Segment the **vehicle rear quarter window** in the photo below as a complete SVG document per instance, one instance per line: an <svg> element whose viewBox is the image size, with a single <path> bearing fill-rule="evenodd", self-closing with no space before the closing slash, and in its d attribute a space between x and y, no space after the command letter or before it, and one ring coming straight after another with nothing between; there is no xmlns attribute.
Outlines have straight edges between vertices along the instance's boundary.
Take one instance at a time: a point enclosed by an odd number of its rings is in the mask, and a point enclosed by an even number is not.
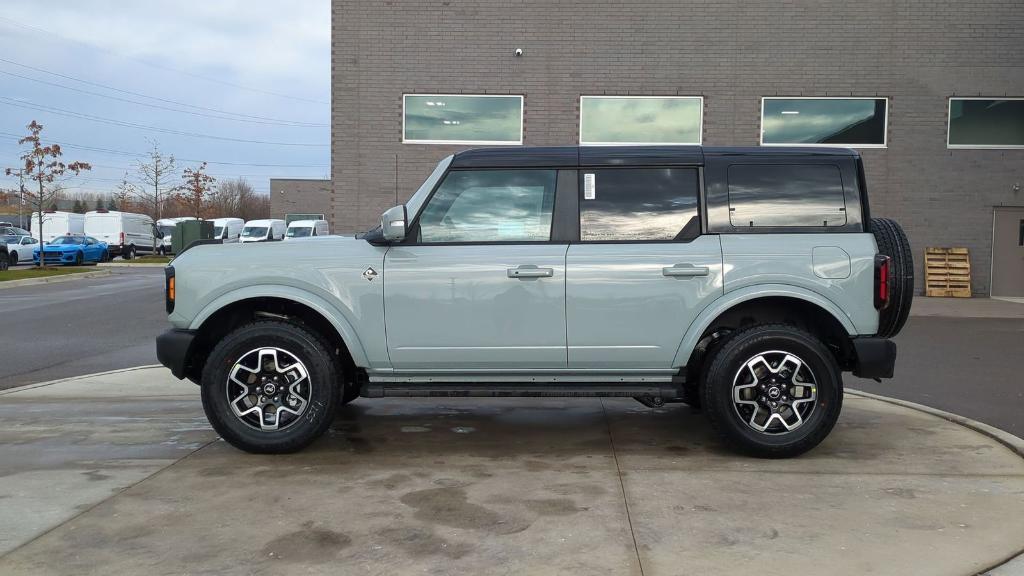
<svg viewBox="0 0 1024 576"><path fill-rule="evenodd" d="M426 243L471 242L541 242L550 240L556 183L556 170L523 170L460 170L450 172L424 207L419 220L419 242Z"/></svg>
<svg viewBox="0 0 1024 576"><path fill-rule="evenodd" d="M843 184L839 167L828 164L786 165L733 164L728 169L728 187L730 222L735 227L829 227L846 225L847 217Z"/></svg>
<svg viewBox="0 0 1024 576"><path fill-rule="evenodd" d="M698 172L692 168L631 168L622 169L581 170L580 231L582 241L669 241L679 239L680 234L690 221L698 218Z"/></svg>

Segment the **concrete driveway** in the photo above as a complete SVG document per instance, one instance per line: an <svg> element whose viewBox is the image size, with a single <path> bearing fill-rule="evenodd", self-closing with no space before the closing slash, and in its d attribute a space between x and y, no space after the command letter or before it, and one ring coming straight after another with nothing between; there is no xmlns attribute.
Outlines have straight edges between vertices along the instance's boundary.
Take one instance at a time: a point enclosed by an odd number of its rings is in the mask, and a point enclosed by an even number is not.
<svg viewBox="0 0 1024 576"><path fill-rule="evenodd" d="M750 460L720 449L701 416L680 405L652 411L631 400L447 399L360 400L341 411L328 437L297 455L270 457L244 454L215 439L202 416L196 386L174 380L164 369L145 369L86 378L0 394L0 554L0 574L18 574L762 574L976 574L1021 551L1024 532L1024 459L989 437L935 416L871 399L849 396L837 429L824 444L804 457L783 461Z"/></svg>

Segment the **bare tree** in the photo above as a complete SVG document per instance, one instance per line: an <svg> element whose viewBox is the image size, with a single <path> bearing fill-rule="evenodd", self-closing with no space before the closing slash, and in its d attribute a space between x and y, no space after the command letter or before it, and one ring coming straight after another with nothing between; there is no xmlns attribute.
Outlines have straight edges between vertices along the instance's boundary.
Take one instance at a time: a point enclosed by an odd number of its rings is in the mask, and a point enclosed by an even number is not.
<svg viewBox="0 0 1024 576"><path fill-rule="evenodd" d="M163 211L164 204L167 200L178 188L174 183L177 178L176 169L176 161L173 155L165 155L159 150L158 143L152 141L152 148L146 160L138 160L136 166L141 186L136 189L136 195L149 215L155 220L160 219Z"/></svg>
<svg viewBox="0 0 1024 576"><path fill-rule="evenodd" d="M223 181L219 186L210 203L212 212L221 216L230 216L242 218L247 221L255 219L268 218L270 212L269 197L257 194L251 185L243 178Z"/></svg>
<svg viewBox="0 0 1024 576"><path fill-rule="evenodd" d="M204 162L195 168L186 168L182 174L183 185L179 187L180 193L175 197L184 206L190 216L201 218L205 216L205 211L209 199L216 187L216 179L205 172L208 163Z"/></svg>
<svg viewBox="0 0 1024 576"><path fill-rule="evenodd" d="M58 181L68 172L76 175L83 171L91 170L91 166L87 163L77 161L67 164L61 160L62 150L58 144L43 146L40 135L44 127L34 120L27 126L29 134L18 141L19 145L29 144L31 148L24 152L21 157L24 173L28 180L36 183L25 190L26 200L37 212L40 259L38 264L41 268L44 264L44 257L42 227L45 211L49 205L54 206L62 190ZM5 172L8 176L16 171L8 167Z"/></svg>
<svg viewBox="0 0 1024 576"><path fill-rule="evenodd" d="M122 180L116 187L109 200L108 207L122 211L131 211L132 201L138 194L138 188L129 180L129 176L126 171Z"/></svg>

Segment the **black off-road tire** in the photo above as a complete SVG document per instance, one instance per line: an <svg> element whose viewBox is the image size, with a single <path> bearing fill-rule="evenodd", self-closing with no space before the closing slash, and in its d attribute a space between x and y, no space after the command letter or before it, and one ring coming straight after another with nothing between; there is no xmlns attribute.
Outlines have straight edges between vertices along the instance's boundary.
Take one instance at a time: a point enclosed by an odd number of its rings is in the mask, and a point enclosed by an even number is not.
<svg viewBox="0 0 1024 576"><path fill-rule="evenodd" d="M880 311L879 320L878 336L888 338L892 337L899 333L907 321L912 304L914 293L914 267L911 247L908 239L899 224L892 220L884 218L872 218L868 228L874 236L880 253L890 258L889 305Z"/></svg>
<svg viewBox="0 0 1024 576"><path fill-rule="evenodd" d="M243 325L224 337L213 350L203 369L201 381L201 393L204 410L211 424L221 437L237 448L247 452L267 454L296 452L310 444L327 430L333 418L340 391L340 376L338 364L333 358L330 345L319 335L302 326L285 321L267 320ZM297 421L281 430L263 431L250 427L235 415L228 403L226 385L232 366L247 352L262 347L275 347L290 353L306 366L311 386L309 404Z"/></svg>
<svg viewBox="0 0 1024 576"><path fill-rule="evenodd" d="M817 337L797 327L783 324L754 325L733 333L711 351L701 378L701 393L703 408L713 428L731 448L748 455L765 458L786 458L799 455L817 446L832 430L841 411L843 390L841 372L833 355ZM815 376L817 391L817 402L803 424L791 431L779 434L767 434L750 427L740 416L733 402L733 382L738 372L751 357L770 351L780 351L794 354L805 362Z"/></svg>

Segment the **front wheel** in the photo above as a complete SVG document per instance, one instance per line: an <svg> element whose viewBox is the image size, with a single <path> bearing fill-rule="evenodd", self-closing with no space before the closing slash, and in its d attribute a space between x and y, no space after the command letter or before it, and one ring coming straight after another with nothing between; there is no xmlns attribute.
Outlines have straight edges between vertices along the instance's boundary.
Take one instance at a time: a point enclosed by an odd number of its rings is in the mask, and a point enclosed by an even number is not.
<svg viewBox="0 0 1024 576"><path fill-rule="evenodd" d="M75 257L74 264L77 266L81 266L84 262L84 255L82 252L78 252Z"/></svg>
<svg viewBox="0 0 1024 576"><path fill-rule="evenodd" d="M702 379L701 392L703 406L714 429L732 446L740 451L757 457L780 458L796 456L816 447L829 433L837 421L842 406L842 385L841 372L833 355L817 337L795 326L774 324L756 326L735 332L714 350Z"/></svg>
<svg viewBox="0 0 1024 576"><path fill-rule="evenodd" d="M0 271L6 271L9 267L9 260L4 258L0 258Z"/></svg>
<svg viewBox="0 0 1024 576"><path fill-rule="evenodd" d="M108 251L104 250L101 254L100 257L99 262L104 263L108 262L110 260L110 256Z"/></svg>
<svg viewBox="0 0 1024 576"><path fill-rule="evenodd" d="M204 410L212 426L229 443L242 450L254 453L288 453L304 448L327 430L338 402L339 374L329 346L319 336L303 327L283 321L258 321L238 328L220 341L211 354L202 372L201 393Z"/></svg>
<svg viewBox="0 0 1024 576"><path fill-rule="evenodd" d="M17 253L18 252L14 252L9 255L9 266L11 267L16 266L19 262L20 261L19 256Z"/></svg>

